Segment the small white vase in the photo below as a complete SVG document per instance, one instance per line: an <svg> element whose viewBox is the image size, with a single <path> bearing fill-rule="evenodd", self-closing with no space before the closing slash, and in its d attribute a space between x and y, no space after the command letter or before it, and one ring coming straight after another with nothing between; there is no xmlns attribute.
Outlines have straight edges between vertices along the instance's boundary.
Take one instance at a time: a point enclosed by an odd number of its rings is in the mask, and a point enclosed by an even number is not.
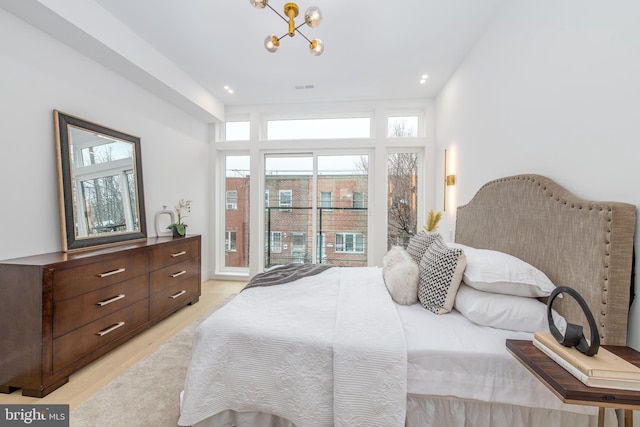
<svg viewBox="0 0 640 427"><path fill-rule="evenodd" d="M171 224L175 223L175 216L173 211L168 209L166 205L163 205L163 209L155 213L155 228L157 237L164 236L172 236L172 230L166 228Z"/></svg>

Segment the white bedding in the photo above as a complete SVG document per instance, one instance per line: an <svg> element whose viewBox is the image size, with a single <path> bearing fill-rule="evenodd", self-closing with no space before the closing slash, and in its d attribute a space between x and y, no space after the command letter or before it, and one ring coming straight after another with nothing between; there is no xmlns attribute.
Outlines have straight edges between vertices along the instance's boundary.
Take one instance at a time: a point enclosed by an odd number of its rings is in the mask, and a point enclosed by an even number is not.
<svg viewBox="0 0 640 427"><path fill-rule="evenodd" d="M455 404L473 411L490 417L496 408L505 408L504 413L518 418L519 425L530 425L527 421L552 416L571 421L567 425L584 425L584 414L597 415L597 408L575 405L565 405L506 351L505 339L532 339L532 334L479 326L472 323L455 310L445 315L435 315L418 305L404 306L393 304L384 286L381 270L375 267L353 268L334 268L295 283L246 290L204 322L198 330L192 360L186 380L179 425L193 425L207 419L202 425L218 425L221 419L237 420L250 412L272 414L299 426L368 425L402 426L408 401L407 425L438 425L433 411ZM461 423L452 425L465 425L463 411ZM396 361L387 364L386 357ZM375 350L373 344L382 344Z"/></svg>
<svg viewBox="0 0 640 427"><path fill-rule="evenodd" d="M424 309L418 303L411 306L396 305L402 322L407 343L408 361L408 394L436 396L449 396L471 400L503 403L536 408L559 409L578 413L597 414L597 409L580 405L565 405L510 354L506 351L505 339L517 339L532 340L533 334L526 332L518 332L476 325L454 310L446 315L436 315Z"/></svg>
<svg viewBox="0 0 640 427"><path fill-rule="evenodd" d="M247 289L203 322L197 330L191 362L186 379L179 425L191 425L228 409L239 412L262 412L273 414L303 426L403 425L406 409L406 347L398 314L384 285L380 270L376 268L333 268L319 274L288 284Z"/></svg>

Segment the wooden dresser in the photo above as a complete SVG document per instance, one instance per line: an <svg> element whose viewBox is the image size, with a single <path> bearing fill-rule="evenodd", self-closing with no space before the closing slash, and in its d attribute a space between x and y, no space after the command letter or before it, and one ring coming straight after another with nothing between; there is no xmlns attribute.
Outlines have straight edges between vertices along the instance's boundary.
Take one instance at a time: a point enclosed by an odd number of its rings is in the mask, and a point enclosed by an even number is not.
<svg viewBox="0 0 640 427"><path fill-rule="evenodd" d="M0 392L9 393L20 387L25 396L43 397L67 382L70 374L185 306L197 302L201 293L201 236L188 236L175 239L168 237L152 238L107 248L94 249L76 253L54 253L0 261Z"/></svg>

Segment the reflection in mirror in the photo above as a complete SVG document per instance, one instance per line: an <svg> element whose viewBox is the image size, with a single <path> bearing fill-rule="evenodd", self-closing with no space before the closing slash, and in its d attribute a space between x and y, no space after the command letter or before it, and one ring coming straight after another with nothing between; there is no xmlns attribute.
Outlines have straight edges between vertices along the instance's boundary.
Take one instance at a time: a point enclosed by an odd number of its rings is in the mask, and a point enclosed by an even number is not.
<svg viewBox="0 0 640 427"><path fill-rule="evenodd" d="M146 237L139 138L70 116L54 110L58 148L62 208L63 250L80 249L105 244L111 244Z"/></svg>

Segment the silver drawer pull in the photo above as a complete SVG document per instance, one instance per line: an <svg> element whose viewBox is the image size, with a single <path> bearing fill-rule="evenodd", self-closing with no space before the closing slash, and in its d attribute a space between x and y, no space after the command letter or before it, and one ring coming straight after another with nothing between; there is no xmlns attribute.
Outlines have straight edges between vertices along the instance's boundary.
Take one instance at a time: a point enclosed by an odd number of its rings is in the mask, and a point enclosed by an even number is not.
<svg viewBox="0 0 640 427"><path fill-rule="evenodd" d="M115 270L104 273L98 274L98 276L102 278L117 274L121 273L126 271L125 268L122 268Z"/></svg>
<svg viewBox="0 0 640 427"><path fill-rule="evenodd" d="M188 272L184 270L179 272L178 272L174 274L169 275L173 278L178 277L187 273Z"/></svg>
<svg viewBox="0 0 640 427"><path fill-rule="evenodd" d="M177 257L187 254L187 252L186 251L182 251L177 253L171 254L172 257Z"/></svg>
<svg viewBox="0 0 640 427"><path fill-rule="evenodd" d="M185 290L181 290L181 291L169 297L172 299L175 299L183 295L188 291Z"/></svg>
<svg viewBox="0 0 640 427"><path fill-rule="evenodd" d="M103 336L125 325L125 324L124 320L113 325L112 326L97 333L96 335Z"/></svg>
<svg viewBox="0 0 640 427"><path fill-rule="evenodd" d="M97 305L102 306L104 306L112 303L121 299L125 298L125 294L121 294L119 295L107 300L98 302Z"/></svg>

